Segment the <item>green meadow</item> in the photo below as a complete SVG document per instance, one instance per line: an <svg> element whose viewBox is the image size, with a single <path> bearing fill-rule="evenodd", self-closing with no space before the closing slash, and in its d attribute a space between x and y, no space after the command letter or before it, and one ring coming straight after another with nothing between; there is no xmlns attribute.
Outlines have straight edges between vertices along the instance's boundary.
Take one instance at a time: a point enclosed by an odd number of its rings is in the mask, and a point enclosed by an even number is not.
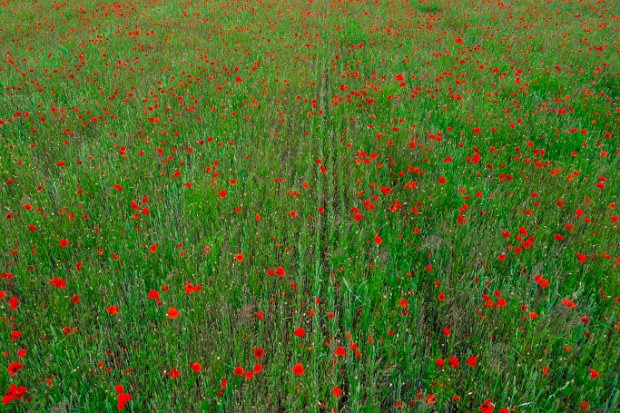
<svg viewBox="0 0 620 413"><path fill-rule="evenodd" d="M620 25L618 3L605 0L492 0L195 1L1 0L0 13L0 412L581 412L616 412L620 402L620 160Z"/></svg>

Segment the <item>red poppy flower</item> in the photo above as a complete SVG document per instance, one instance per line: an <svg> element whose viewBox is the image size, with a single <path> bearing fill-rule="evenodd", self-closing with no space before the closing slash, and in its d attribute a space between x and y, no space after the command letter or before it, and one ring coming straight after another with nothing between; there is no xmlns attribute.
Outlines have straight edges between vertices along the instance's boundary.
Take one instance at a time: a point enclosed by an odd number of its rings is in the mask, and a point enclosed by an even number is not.
<svg viewBox="0 0 620 413"><path fill-rule="evenodd" d="M301 376L306 372L302 363L296 363L292 370L295 375Z"/></svg>
<svg viewBox="0 0 620 413"><path fill-rule="evenodd" d="M11 384L7 393L3 396L2 400L2 404L7 404L14 400L15 399L20 399L23 397L27 390L27 388L23 386L19 386L19 387L13 384Z"/></svg>
<svg viewBox="0 0 620 413"><path fill-rule="evenodd" d="M487 399L480 407L480 411L483 413L491 413L494 411L495 407L491 404L491 400L489 399Z"/></svg>
<svg viewBox="0 0 620 413"><path fill-rule="evenodd" d="M258 359L264 357L264 351L263 349L259 347L260 348L256 348L254 352L254 357Z"/></svg>
<svg viewBox="0 0 620 413"><path fill-rule="evenodd" d="M241 253L239 253L234 256L235 259L239 262L243 261L244 257L245 256Z"/></svg>
<svg viewBox="0 0 620 413"><path fill-rule="evenodd" d="M338 387L334 387L333 389L333 393L334 397L340 397L342 394L342 390Z"/></svg>
<svg viewBox="0 0 620 413"><path fill-rule="evenodd" d="M199 373L202 369L202 368L201 364L197 362L192 362L194 363L190 363L190 367L194 372Z"/></svg>
<svg viewBox="0 0 620 413"><path fill-rule="evenodd" d="M110 315L114 315L119 313L119 310L117 306L113 305L109 307L108 306L107 310Z"/></svg>
<svg viewBox="0 0 620 413"><path fill-rule="evenodd" d="M49 283L51 285L59 289L65 288L67 285L67 281L63 278L54 277Z"/></svg>
<svg viewBox="0 0 620 413"><path fill-rule="evenodd" d="M541 274L538 274L535 278L535 282L538 283L541 288L544 288L549 286L550 285L548 280L544 278L543 278Z"/></svg>
<svg viewBox="0 0 620 413"><path fill-rule="evenodd" d="M15 375L23 366L23 364L18 362L14 362L9 365L8 364L7 370L8 370L11 377Z"/></svg>
<svg viewBox="0 0 620 413"><path fill-rule="evenodd" d="M61 239L59 242L59 246L62 248L63 248L67 247L69 242L65 239Z"/></svg>
<svg viewBox="0 0 620 413"><path fill-rule="evenodd" d="M240 376L241 376L245 373L245 369L243 367L239 366L237 366L233 371L233 375Z"/></svg>
<svg viewBox="0 0 620 413"><path fill-rule="evenodd" d="M304 328L298 328L294 331L294 335L297 337L303 337L305 335L306 331Z"/></svg>
<svg viewBox="0 0 620 413"><path fill-rule="evenodd" d="M127 403L132 399L132 395L125 393L119 393L117 397L117 403L118 411L121 411L125 409Z"/></svg>
<svg viewBox="0 0 620 413"><path fill-rule="evenodd" d="M175 379L179 377L180 373L175 366L168 374L168 376Z"/></svg>
<svg viewBox="0 0 620 413"><path fill-rule="evenodd" d="M180 314L178 310L174 307L170 307L168 310L167 317L170 319L174 319L178 318Z"/></svg>
<svg viewBox="0 0 620 413"><path fill-rule="evenodd" d="M575 308L576 306L576 304L572 300L565 298L561 301L562 304L569 308Z"/></svg>

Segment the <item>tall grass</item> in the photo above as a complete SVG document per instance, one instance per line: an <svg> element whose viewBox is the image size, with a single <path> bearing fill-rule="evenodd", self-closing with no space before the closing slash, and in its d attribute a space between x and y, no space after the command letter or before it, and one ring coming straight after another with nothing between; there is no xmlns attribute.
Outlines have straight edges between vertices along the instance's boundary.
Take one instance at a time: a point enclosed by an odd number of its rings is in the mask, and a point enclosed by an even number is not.
<svg viewBox="0 0 620 413"><path fill-rule="evenodd" d="M618 81L613 2L363 1L88 1L4 2L0 8L0 161L2 344L5 370L0 375L4 411L245 411L442 411L613 411L618 405L619 202Z"/></svg>

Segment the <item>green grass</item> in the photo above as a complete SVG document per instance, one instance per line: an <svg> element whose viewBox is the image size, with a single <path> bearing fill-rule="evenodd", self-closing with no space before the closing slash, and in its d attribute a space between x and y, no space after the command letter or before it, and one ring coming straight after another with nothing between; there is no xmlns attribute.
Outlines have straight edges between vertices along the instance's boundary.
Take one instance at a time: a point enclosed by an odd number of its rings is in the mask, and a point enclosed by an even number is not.
<svg viewBox="0 0 620 413"><path fill-rule="evenodd" d="M117 384L132 397L123 409L133 412L419 411L482 412L485 401L514 412L614 411L618 407L619 179L617 44L613 43L614 2L476 2L436 1L282 2L81 1L64 3L48 1L7 3L0 5L0 164L1 348L5 357L0 374L1 411L64 412L118 411ZM251 373L258 362L263 367L249 378L233 374L238 366ZM26 387L26 392L11 398L10 385ZM24 366L11 376L7 367L16 361ZM551 284L543 289L535 280L539 273ZM49 284L55 277L67 281L62 289ZM292 372L297 362L304 364L304 375ZM179 318L168 318L171 307L179 310ZM147 297L155 289L160 299Z"/></svg>

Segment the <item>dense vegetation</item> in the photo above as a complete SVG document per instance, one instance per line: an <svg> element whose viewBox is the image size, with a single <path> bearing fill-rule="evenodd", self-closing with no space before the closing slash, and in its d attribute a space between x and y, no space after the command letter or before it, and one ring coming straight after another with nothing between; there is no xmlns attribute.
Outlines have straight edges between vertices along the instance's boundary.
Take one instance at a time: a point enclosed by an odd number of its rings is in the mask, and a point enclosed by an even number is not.
<svg viewBox="0 0 620 413"><path fill-rule="evenodd" d="M192 1L4 0L0 2L0 295L3 411L62 412L366 411L527 412L609 411L618 407L620 151L619 138L620 86L617 2L601 0L493 1L420 0L296 1Z"/></svg>

